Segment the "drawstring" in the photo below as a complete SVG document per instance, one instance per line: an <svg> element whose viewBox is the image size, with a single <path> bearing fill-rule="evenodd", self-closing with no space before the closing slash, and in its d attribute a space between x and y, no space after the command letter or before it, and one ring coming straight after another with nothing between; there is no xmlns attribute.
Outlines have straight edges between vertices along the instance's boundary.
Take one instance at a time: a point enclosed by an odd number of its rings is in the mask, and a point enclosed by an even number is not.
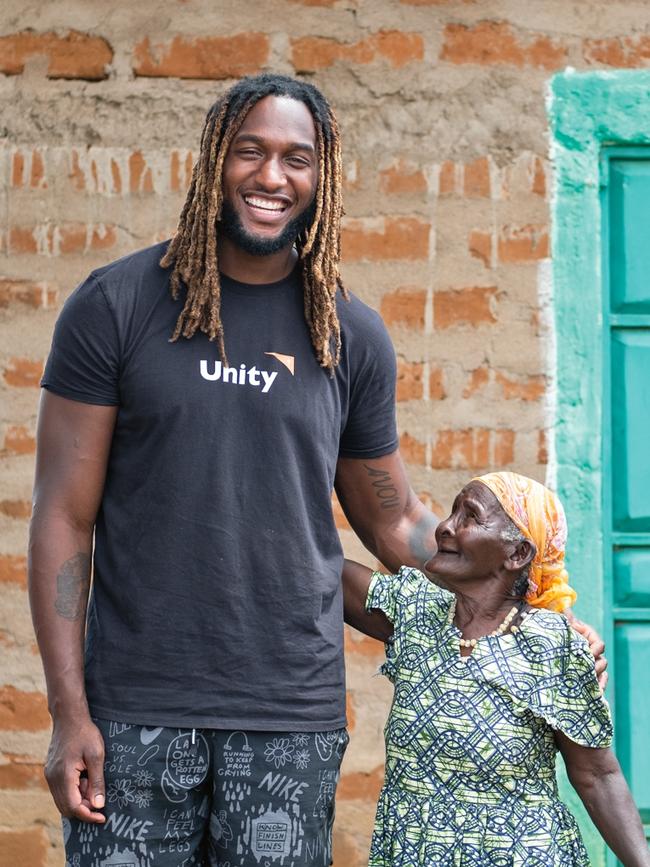
<svg viewBox="0 0 650 867"><path fill-rule="evenodd" d="M196 730L197 729L193 728L191 734L191 753L194 758L198 755L198 748L196 742Z"/></svg>

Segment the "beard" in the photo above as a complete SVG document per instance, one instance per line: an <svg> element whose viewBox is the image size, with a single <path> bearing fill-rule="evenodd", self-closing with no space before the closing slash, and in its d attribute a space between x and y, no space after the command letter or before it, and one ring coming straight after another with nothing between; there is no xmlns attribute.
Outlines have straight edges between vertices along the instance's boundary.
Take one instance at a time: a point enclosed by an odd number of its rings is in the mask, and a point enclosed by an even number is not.
<svg viewBox="0 0 650 867"><path fill-rule="evenodd" d="M256 256L267 256L278 252L295 243L296 239L311 226L316 212L316 203L315 199L299 214L289 221L277 236L268 238L252 234L245 229L238 214L228 200L223 202L221 215L217 225L220 231L246 253Z"/></svg>

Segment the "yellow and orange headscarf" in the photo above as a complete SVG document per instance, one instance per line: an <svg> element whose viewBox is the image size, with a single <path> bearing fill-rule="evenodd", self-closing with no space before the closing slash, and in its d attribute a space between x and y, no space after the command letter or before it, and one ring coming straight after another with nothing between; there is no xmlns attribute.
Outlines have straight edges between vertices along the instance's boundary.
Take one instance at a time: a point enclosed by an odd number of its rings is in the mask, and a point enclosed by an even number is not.
<svg viewBox="0 0 650 867"><path fill-rule="evenodd" d="M475 478L486 485L496 497L506 513L526 538L535 544L537 552L530 568L529 589L526 598L529 605L560 611L572 605L575 601L577 594L568 584L568 574L564 566L567 526L563 507L557 495L537 481L512 472L495 472Z"/></svg>

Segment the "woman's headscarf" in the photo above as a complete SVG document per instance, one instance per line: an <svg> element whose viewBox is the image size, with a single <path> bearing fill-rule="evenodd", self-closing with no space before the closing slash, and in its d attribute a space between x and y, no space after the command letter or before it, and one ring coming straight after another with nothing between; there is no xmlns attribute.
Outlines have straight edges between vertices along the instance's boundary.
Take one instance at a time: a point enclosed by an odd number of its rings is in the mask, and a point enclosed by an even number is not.
<svg viewBox="0 0 650 867"><path fill-rule="evenodd" d="M537 552L530 566L529 587L526 598L530 605L560 611L572 605L575 601L577 594L568 584L568 574L564 566L567 526L563 507L557 495L538 482L513 472L496 472L481 476L476 479L488 487L496 497L507 515L524 535L535 544Z"/></svg>

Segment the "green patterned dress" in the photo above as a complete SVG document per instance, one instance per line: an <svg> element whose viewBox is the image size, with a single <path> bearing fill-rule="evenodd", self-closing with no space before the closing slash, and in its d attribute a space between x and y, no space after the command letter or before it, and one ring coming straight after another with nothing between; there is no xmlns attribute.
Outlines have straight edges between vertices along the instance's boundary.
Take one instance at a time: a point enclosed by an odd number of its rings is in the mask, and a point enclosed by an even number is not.
<svg viewBox="0 0 650 867"><path fill-rule="evenodd" d="M396 576L374 573L365 607L382 610L394 625L394 636L386 647L387 659L381 670L394 684L394 701L385 729L387 771L377 810L369 867L576 867L590 864L575 820L558 798L555 771L556 748L553 731L558 729L576 743L591 747L608 747L612 734L609 707L599 692L592 657L585 640L571 629L563 616L539 609L524 619L518 632L480 639L469 657L459 656L459 630L448 620L454 596L430 582L422 573L404 566Z"/></svg>

